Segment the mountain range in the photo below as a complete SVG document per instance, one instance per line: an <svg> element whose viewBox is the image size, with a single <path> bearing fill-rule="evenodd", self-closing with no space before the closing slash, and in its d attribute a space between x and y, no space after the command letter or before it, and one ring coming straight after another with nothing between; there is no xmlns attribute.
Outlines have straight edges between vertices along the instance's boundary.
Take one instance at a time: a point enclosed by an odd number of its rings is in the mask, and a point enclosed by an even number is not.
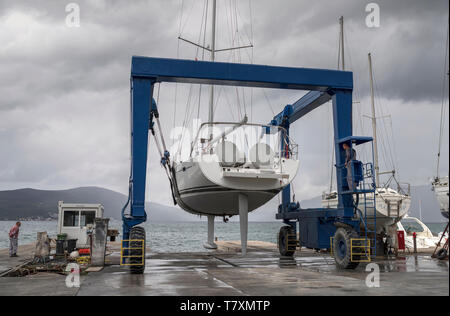
<svg viewBox="0 0 450 316"><path fill-rule="evenodd" d="M63 201L67 203L99 203L103 205L105 210L105 217L121 219L121 211L127 200L127 196L123 194L107 189L98 187L80 187L66 190L40 190L28 188L4 191L0 191L0 220L35 219L40 219L57 218L58 209L57 207L58 201ZM195 220L196 216L191 215L176 207L172 207L152 202L146 202L146 209L151 211L148 218L157 221L190 221Z"/></svg>
<svg viewBox="0 0 450 316"><path fill-rule="evenodd" d="M0 220L39 219L57 218L57 201L63 201L69 203L101 203L105 209L105 216L110 218L121 219L121 210L127 199L126 195L107 189L99 187L81 187L65 190L42 190L27 188L14 190L0 191ZM441 222L445 220L440 214L438 204L434 194L431 190L431 186L424 185L420 186L413 186L411 189L412 203L409 216L420 217L420 204L422 211L422 218L424 222ZM177 206L169 206L152 202L146 202L146 208L149 220L156 222L170 222L197 221L206 219L185 212ZM259 209L249 214L249 221L274 221L279 202L278 198L274 198ZM301 206L304 208L321 206L321 196L301 201ZM231 221L237 221L238 217L233 217Z"/></svg>

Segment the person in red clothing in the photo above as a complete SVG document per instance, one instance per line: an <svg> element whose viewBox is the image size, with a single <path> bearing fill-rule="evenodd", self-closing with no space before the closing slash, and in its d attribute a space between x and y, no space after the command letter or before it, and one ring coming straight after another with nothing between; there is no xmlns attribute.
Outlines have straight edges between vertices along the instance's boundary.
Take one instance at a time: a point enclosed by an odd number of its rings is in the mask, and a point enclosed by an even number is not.
<svg viewBox="0 0 450 316"><path fill-rule="evenodd" d="M18 241L19 231L20 225L21 227L21 222L16 222L16 224L11 228L9 232L10 244L10 248L9 253L10 257L17 257Z"/></svg>

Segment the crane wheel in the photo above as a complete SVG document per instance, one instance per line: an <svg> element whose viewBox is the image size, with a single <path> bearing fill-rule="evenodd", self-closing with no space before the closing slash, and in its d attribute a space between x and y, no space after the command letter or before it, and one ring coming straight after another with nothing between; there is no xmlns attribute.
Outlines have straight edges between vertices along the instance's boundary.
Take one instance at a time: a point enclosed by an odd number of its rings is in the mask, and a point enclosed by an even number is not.
<svg viewBox="0 0 450 316"><path fill-rule="evenodd" d="M293 256L295 252L296 246L296 240L295 236L294 231L291 226L282 226L278 234L278 248L281 255L282 256Z"/></svg>
<svg viewBox="0 0 450 316"><path fill-rule="evenodd" d="M439 260L443 260L446 259L448 254L446 249L445 248L441 248L437 253L436 256Z"/></svg>
<svg viewBox="0 0 450 316"><path fill-rule="evenodd" d="M131 228L130 233L130 240L144 240L143 250L139 249L130 249L130 256L143 256L141 257L130 257L130 272L133 274L143 274L145 267L145 262L146 236L145 229L140 226L136 226ZM142 248L142 243L138 241L130 241L130 248Z"/></svg>
<svg viewBox="0 0 450 316"><path fill-rule="evenodd" d="M358 233L352 229L340 227L337 230L334 236L333 243L333 252L335 261L337 266L342 269L354 269L358 266L359 262L352 262L351 253L351 239L359 237Z"/></svg>

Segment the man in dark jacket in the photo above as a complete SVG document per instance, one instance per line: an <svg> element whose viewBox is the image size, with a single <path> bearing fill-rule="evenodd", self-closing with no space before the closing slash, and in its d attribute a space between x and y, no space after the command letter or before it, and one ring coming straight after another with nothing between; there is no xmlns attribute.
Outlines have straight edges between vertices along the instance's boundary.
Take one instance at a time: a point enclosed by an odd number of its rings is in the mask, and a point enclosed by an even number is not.
<svg viewBox="0 0 450 316"><path fill-rule="evenodd" d="M346 155L345 166L347 170L347 181L349 189L349 190L353 191L357 188L352 178L352 170L351 161L356 159L356 151L350 147L347 143L343 143L343 148L345 151Z"/></svg>

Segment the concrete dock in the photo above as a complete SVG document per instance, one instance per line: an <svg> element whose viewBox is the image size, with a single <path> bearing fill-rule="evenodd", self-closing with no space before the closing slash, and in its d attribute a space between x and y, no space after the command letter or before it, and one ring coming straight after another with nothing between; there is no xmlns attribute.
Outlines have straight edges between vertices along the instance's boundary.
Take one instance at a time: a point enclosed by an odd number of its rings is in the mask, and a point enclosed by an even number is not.
<svg viewBox="0 0 450 316"><path fill-rule="evenodd" d="M380 287L368 287L365 280L370 273L365 271L366 263L362 263L356 270L338 270L329 254L303 249L297 252L294 258L280 257L275 244L260 242L249 242L249 252L244 258L240 255L238 242L218 242L219 250L212 252L190 253L157 253L147 252L146 269L144 275L130 275L127 268L119 265L119 255L116 244L112 248L112 254L107 257L107 265L101 271L82 274L80 287L68 288L65 284L66 275L54 273L39 273L22 277L0 277L0 295L183 295L203 296L222 295L231 296L240 295L392 295L449 295L449 262L430 258L430 254L402 255L395 259L384 259L376 261L380 270ZM11 260L3 250L0 251L0 267L24 263L26 257L32 257L31 246L19 248L19 256L23 250L22 257Z"/></svg>

